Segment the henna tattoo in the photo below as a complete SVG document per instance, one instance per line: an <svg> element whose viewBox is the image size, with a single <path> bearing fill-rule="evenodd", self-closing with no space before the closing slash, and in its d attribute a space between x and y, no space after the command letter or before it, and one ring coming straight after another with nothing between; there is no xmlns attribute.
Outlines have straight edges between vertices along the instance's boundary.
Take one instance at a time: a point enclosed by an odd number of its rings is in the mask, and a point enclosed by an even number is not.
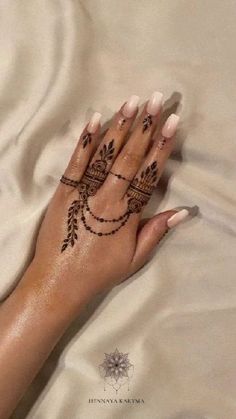
<svg viewBox="0 0 236 419"><path fill-rule="evenodd" d="M61 182L67 185L75 187L78 187L79 181L77 181L67 178L66 176L62 175L61 179L60 177L60 182Z"/></svg>
<svg viewBox="0 0 236 419"><path fill-rule="evenodd" d="M166 143L167 139L165 137L161 137L158 142L157 146L161 151L163 149Z"/></svg>
<svg viewBox="0 0 236 419"><path fill-rule="evenodd" d="M154 161L144 170L142 172L139 179L136 177L130 186L127 192L127 196L131 198L128 201L128 207L131 212L136 212L136 213L140 212L143 206L146 205L150 198L156 183L158 170L156 161Z"/></svg>
<svg viewBox="0 0 236 419"><path fill-rule="evenodd" d="M106 233L99 231L99 232L94 230L87 224L85 216L83 211L83 207L82 206L81 215L81 220L83 224L86 229L87 230L92 233L99 236L106 236L115 234L116 232L120 230L120 228L124 226L128 220L130 216L130 212L126 212L126 218L122 221L118 227L114 229L109 232L104 232Z"/></svg>
<svg viewBox="0 0 236 419"><path fill-rule="evenodd" d="M79 199L72 202L68 210L67 231L67 236L62 245L61 252L63 252L69 245L73 247L78 237L76 230L78 230L77 221L78 214L80 211L80 219L85 229L92 234L100 236L107 236L112 235L119 231L127 222L132 213L139 213L149 200L158 178L158 170L157 163L155 160L143 170L140 176L135 178L131 183L127 193L128 198L126 212L117 218L108 219L95 215L89 206L88 197L95 194L99 183L101 179L100 173L106 173L106 164L101 164L108 161L114 152L113 141L112 139L108 146L104 145L99 154L100 154L101 159L95 161L86 172L78 186L79 195ZM99 223L120 223L117 227L107 232L98 231L93 229L86 220L85 211L86 211ZM67 181L76 182L71 180L66 177ZM99 182L94 184L94 180Z"/></svg>
<svg viewBox="0 0 236 419"><path fill-rule="evenodd" d="M150 114L146 114L148 115L144 118L143 123L143 127L142 132L144 133L152 124L152 116Z"/></svg>
<svg viewBox="0 0 236 419"><path fill-rule="evenodd" d="M83 134L82 140L83 148L84 148L89 144L90 144L92 140L92 136L91 133L87 132L84 136Z"/></svg>
<svg viewBox="0 0 236 419"><path fill-rule="evenodd" d="M108 172L115 176L119 179L120 179L130 182L133 180L131 178L131 180L127 178L120 174L117 174L113 172L111 170Z"/></svg>
<svg viewBox="0 0 236 419"><path fill-rule="evenodd" d="M61 248L61 252L63 252L68 246L69 244L72 248L74 246L75 242L78 238L76 231L77 229L78 231L77 219L77 215L80 208L80 201L78 200L74 200L70 206L68 211L67 228L67 235L66 239L63 240L63 243Z"/></svg>
<svg viewBox="0 0 236 419"><path fill-rule="evenodd" d="M119 118L118 125L118 129L121 130L122 130L126 121L126 119L125 118L121 118L120 120Z"/></svg>
<svg viewBox="0 0 236 419"><path fill-rule="evenodd" d="M107 219L100 217L96 216L91 209L88 203L88 202L87 198L84 202L85 204L86 210L91 214L94 219L102 223L105 222L117 222L123 220L127 214L127 211L122 215L120 217L111 219Z"/></svg>
<svg viewBox="0 0 236 419"><path fill-rule="evenodd" d="M108 173L106 170L108 163L113 157L115 149L114 148L114 138L108 144L104 144L102 148L99 153L101 159L97 159L94 163L89 166L84 175L81 182L78 186L79 191L82 193L86 193L89 195L95 195L98 189L104 181Z"/></svg>

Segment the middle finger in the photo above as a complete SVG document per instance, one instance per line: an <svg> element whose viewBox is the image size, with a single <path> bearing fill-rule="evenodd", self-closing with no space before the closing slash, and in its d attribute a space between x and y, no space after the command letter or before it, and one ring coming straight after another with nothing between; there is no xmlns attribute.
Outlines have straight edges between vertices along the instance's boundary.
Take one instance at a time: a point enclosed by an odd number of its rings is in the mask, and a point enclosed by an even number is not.
<svg viewBox="0 0 236 419"><path fill-rule="evenodd" d="M146 104L138 120L137 126L122 149L111 168L106 180L102 186L102 192L106 193L106 191L114 197L114 196L118 199L122 198L127 188L127 184L133 179L141 164L149 146L152 135L156 128L162 106L163 94L159 92L154 92L149 100Z"/></svg>

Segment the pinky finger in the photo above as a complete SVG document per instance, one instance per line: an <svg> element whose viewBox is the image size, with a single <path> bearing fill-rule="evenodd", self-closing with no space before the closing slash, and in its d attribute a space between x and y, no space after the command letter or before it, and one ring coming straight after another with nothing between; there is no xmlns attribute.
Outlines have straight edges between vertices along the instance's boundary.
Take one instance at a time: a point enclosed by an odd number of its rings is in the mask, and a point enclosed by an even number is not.
<svg viewBox="0 0 236 419"><path fill-rule="evenodd" d="M88 123L85 127L81 134L75 149L63 176L68 179L73 180L77 182L81 179L96 146L98 137L100 131L100 127L101 113L95 112Z"/></svg>

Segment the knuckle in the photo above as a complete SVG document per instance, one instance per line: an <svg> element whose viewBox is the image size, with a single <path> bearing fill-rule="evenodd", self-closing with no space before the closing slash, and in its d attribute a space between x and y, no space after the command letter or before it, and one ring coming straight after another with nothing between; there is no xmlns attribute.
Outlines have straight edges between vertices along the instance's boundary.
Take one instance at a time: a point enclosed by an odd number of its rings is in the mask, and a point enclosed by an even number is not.
<svg viewBox="0 0 236 419"><path fill-rule="evenodd" d="M132 152L134 151L127 150L123 155L122 158L123 162L124 162L128 165L135 165L139 163L140 161L140 156L136 153Z"/></svg>

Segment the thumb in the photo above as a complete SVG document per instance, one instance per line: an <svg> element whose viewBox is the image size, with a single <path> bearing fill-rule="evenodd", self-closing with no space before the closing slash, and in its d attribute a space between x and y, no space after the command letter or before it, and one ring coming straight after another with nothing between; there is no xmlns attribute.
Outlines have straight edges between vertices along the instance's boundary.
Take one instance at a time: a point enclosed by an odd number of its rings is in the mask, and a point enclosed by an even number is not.
<svg viewBox="0 0 236 419"><path fill-rule="evenodd" d="M177 225L188 217L190 213L190 211L186 209L179 210L169 210L156 215L144 223L143 223L142 227L138 229L138 233L137 242L135 253L132 261L130 269L131 269L130 275L131 275L143 266L150 258L151 254L155 247L167 232L172 228Z"/></svg>

